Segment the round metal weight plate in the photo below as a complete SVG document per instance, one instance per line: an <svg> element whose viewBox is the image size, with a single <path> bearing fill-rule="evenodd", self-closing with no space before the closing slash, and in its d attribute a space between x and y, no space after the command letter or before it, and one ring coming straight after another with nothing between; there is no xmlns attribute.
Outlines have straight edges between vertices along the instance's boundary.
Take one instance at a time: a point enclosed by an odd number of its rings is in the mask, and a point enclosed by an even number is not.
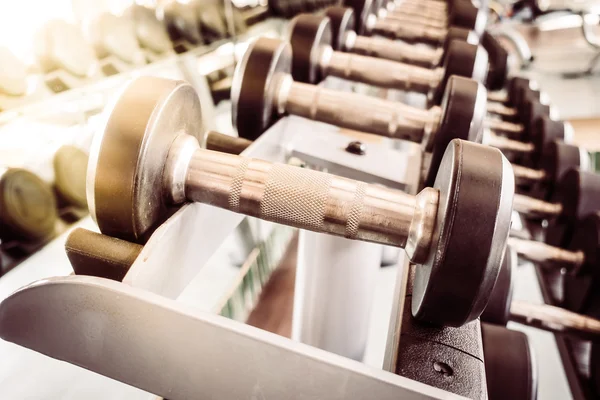
<svg viewBox="0 0 600 400"><path fill-rule="evenodd" d="M576 270L569 273L564 274L563 280L564 301L563 306L568 309L575 312L583 312L587 305L587 301L596 291L600 282L600 216L596 211L579 222L575 227L573 236L567 249L574 251L582 251L586 262Z"/></svg>
<svg viewBox="0 0 600 400"><path fill-rule="evenodd" d="M472 80L465 78L454 76L449 78L441 105L443 112L438 130L431 134L435 135L433 144L431 161L425 185L430 186L434 184L442 158L445 153L449 143L454 139L461 139L480 143L482 138L483 120L486 114L486 94L484 89L478 84Z"/></svg>
<svg viewBox="0 0 600 400"><path fill-rule="evenodd" d="M355 22L354 11L350 8L335 6L326 9L325 14L330 20L330 24L332 32L332 39L331 44L334 50L340 51L344 50L344 38L347 32L354 30Z"/></svg>
<svg viewBox="0 0 600 400"><path fill-rule="evenodd" d="M537 399L537 389L538 385L537 368L533 352L527 337L524 333L489 324L482 324L482 336L484 352L484 359L489 400L533 400Z"/></svg>
<svg viewBox="0 0 600 400"><path fill-rule="evenodd" d="M292 75L295 81L310 83L317 83L325 78L321 73L319 59L325 47L331 46L332 34L329 18L310 14L301 14L294 18L289 25L289 34L288 41L291 45L292 49Z"/></svg>
<svg viewBox="0 0 600 400"><path fill-rule="evenodd" d="M199 139L203 135L200 102L192 86L184 82L145 76L131 81L118 98L110 113L104 130L96 133L90 154L87 178L87 198L90 212L103 234L135 242L144 242L156 227L176 210L164 200L163 171L168 152L175 137L181 134L189 134Z"/></svg>
<svg viewBox="0 0 600 400"><path fill-rule="evenodd" d="M82 150L76 147L65 145L60 148L54 155L53 163L54 169L56 190L63 199L70 204L82 208L87 208L86 189L86 175L88 160L87 154Z"/></svg>
<svg viewBox="0 0 600 400"><path fill-rule="evenodd" d="M570 169L563 174L551 199L552 203L559 203L563 206L561 215L549 224L546 233L545 240L548 244L559 247L567 247L574 232L574 225L578 219L582 219L591 213L597 211L600 200L600 175L591 172L583 171L576 169Z"/></svg>
<svg viewBox="0 0 600 400"><path fill-rule="evenodd" d="M260 37L250 45L234 72L231 91L232 111L232 122L240 137L251 140L257 139L274 121L274 102L275 90L281 79L290 74L292 58L291 46L283 41L264 37Z"/></svg>
<svg viewBox="0 0 600 400"><path fill-rule="evenodd" d="M507 246L500 271L487 305L481 316L481 321L498 325L507 325L510 315L510 306L512 301L513 289L513 282L512 278L513 270L517 264L517 253L509 246Z"/></svg>
<svg viewBox="0 0 600 400"><path fill-rule="evenodd" d="M412 314L419 320L439 325L460 326L479 317L486 306L500 270L509 231L514 191L514 174L506 158L497 150L486 146L460 140L455 140L450 143L442 160L434 186L440 192L436 223L428 259L416 269L412 301Z"/></svg>
<svg viewBox="0 0 600 400"><path fill-rule="evenodd" d="M569 169L581 166L580 151L578 147L555 140L549 142L545 145L540 158L539 167L546 173L546 180L535 185L531 195L543 200L549 200L553 195L558 182L564 173Z"/></svg>
<svg viewBox="0 0 600 400"><path fill-rule="evenodd" d="M46 238L53 232L58 217L55 197L49 185L35 174L26 170L16 168L7 170L0 178L0 232L3 239L8 240L12 239L30 241Z"/></svg>
<svg viewBox="0 0 600 400"><path fill-rule="evenodd" d="M342 4L343 6L352 8L354 12L355 18L355 24L357 33L361 34L365 33L366 24L367 20L372 13L373 9L373 0L344 0Z"/></svg>

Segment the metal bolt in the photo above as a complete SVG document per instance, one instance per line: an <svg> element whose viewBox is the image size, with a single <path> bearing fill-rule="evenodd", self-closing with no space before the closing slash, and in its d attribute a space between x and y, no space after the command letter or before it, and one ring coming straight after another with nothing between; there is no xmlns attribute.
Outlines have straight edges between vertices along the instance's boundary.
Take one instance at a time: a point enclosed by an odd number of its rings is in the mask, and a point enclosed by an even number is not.
<svg viewBox="0 0 600 400"><path fill-rule="evenodd" d="M445 363L437 361L433 363L433 367L435 371L440 373L444 375L445 376L452 376L453 374L453 370L450 366Z"/></svg>
<svg viewBox="0 0 600 400"><path fill-rule="evenodd" d="M363 143L359 141L351 141L347 146L345 150L350 153L358 155L364 155L366 152L366 145Z"/></svg>

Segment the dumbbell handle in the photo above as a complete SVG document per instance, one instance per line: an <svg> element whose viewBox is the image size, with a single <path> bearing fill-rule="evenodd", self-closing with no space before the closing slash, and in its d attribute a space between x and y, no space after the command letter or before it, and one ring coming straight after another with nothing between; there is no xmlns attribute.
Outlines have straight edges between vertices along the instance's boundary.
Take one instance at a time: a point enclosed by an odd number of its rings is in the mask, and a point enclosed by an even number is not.
<svg viewBox="0 0 600 400"><path fill-rule="evenodd" d="M424 15L416 12L408 14L402 11L395 11L388 14L386 18L393 21L398 21L403 23L418 24L423 26L432 28L437 29L442 29L447 27L447 18L438 18L434 15L429 14Z"/></svg>
<svg viewBox="0 0 600 400"><path fill-rule="evenodd" d="M374 20L372 23L370 20L366 27L367 31L376 34L380 34L383 36L392 37L396 39L421 42L436 45L440 45L444 43L447 35L447 29L440 29L428 27L417 24L412 24L393 20L386 19L382 20Z"/></svg>
<svg viewBox="0 0 600 400"><path fill-rule="evenodd" d="M540 182L545 180L547 176L546 172L543 170L538 170L525 167L516 164L512 164L513 171L516 179L518 183L529 182L527 183L536 182Z"/></svg>
<svg viewBox="0 0 600 400"><path fill-rule="evenodd" d="M443 68L430 69L388 60L349 53L334 51L328 46L320 58L320 65L324 76L334 76L345 79L365 83L375 86L406 91L412 91L426 94L440 85L443 75Z"/></svg>
<svg viewBox="0 0 600 400"><path fill-rule="evenodd" d="M351 31L346 36L344 43L344 51L347 51L399 62L403 62L427 68L432 68L440 64L443 53L443 48L431 48L423 46L416 46L398 41L392 41L388 39L377 37L360 36Z"/></svg>
<svg viewBox="0 0 600 400"><path fill-rule="evenodd" d="M426 17L445 22L448 20L448 13L447 9L443 8L429 7L421 7L410 5L404 5L404 4L399 7L394 7L390 14L401 16L415 16Z"/></svg>
<svg viewBox="0 0 600 400"><path fill-rule="evenodd" d="M513 237L508 237L508 245L520 255L529 260L535 262L543 263L558 264L561 266L568 264L577 267L582 265L585 261L584 253L580 251L575 252L548 245L544 243L530 240L526 240Z"/></svg>
<svg viewBox="0 0 600 400"><path fill-rule="evenodd" d="M216 132L212 131L208 131L206 137L205 149L223 152L231 154L239 154L247 148L252 142L246 139L238 137L234 137Z"/></svg>
<svg viewBox="0 0 600 400"><path fill-rule="evenodd" d="M510 320L549 331L573 336L581 339L588 340L592 339L597 340L600 334L600 321L596 319L569 311L561 308L543 304L535 304L519 301L512 301L510 308Z"/></svg>
<svg viewBox="0 0 600 400"><path fill-rule="evenodd" d="M505 117L515 117L518 113L516 109L511 107L508 107L503 104L494 101L490 101L490 97L488 94L487 112L495 114Z"/></svg>
<svg viewBox="0 0 600 400"><path fill-rule="evenodd" d="M546 217L559 216L562 212L562 205L559 203L550 203L519 194L515 194L513 200L513 209L518 212L528 215Z"/></svg>
<svg viewBox="0 0 600 400"><path fill-rule="evenodd" d="M522 142L506 138L506 137L499 136L492 132L488 130L484 134L483 143L488 145L499 149L503 151L522 153L530 153L534 151L535 147L532 143Z"/></svg>
<svg viewBox="0 0 600 400"><path fill-rule="evenodd" d="M517 124L488 117L485 120L485 126L489 128L490 130L503 133L514 136L520 136L524 134L525 130L522 124ZM488 110L489 112L489 105Z"/></svg>
<svg viewBox="0 0 600 400"><path fill-rule="evenodd" d="M398 2L397 7L406 7L420 9L448 10L448 4L444 2L440 1L424 1L420 0L416 1L408 0L402 0L404 1Z"/></svg>
<svg viewBox="0 0 600 400"><path fill-rule="evenodd" d="M438 128L440 121L441 111L439 107L433 107L428 110L424 110L406 105L401 103L353 93L337 91L314 85L296 82L287 76L282 78L275 96L275 102L280 113L288 113L354 130L358 130L392 138L408 140L425 144L427 149L431 147L433 137Z"/></svg>
<svg viewBox="0 0 600 400"><path fill-rule="evenodd" d="M439 194L437 189L427 188L416 196L410 195L403 192L311 170L202 149L191 135L180 135L171 147L167 161L165 187L169 189L171 200L176 204L187 201L199 202L269 221L308 230L405 248L414 263L423 262L429 250L436 217Z"/></svg>

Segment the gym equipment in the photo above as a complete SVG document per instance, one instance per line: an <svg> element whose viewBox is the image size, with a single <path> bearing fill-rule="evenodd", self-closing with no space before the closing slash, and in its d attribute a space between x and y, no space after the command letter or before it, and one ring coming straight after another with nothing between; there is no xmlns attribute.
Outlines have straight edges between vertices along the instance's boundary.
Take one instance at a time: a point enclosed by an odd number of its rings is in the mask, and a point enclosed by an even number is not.
<svg viewBox="0 0 600 400"><path fill-rule="evenodd" d="M88 155L82 150L73 146L65 145L58 149L53 158L54 176L54 185L59 196L69 204L81 208L87 208L86 191L86 172L88 161Z"/></svg>
<svg viewBox="0 0 600 400"><path fill-rule="evenodd" d="M138 66L146 64L146 57L139 44L134 25L133 20L124 15L119 17L107 12L99 15L89 22L87 31L90 41L95 49L96 55L100 61L101 69L105 75L113 75Z"/></svg>
<svg viewBox="0 0 600 400"><path fill-rule="evenodd" d="M572 221L584 216L591 212L595 211L600 194L600 176L594 173L572 168L565 172L559 180L553 195L551 201L545 201L519 194L514 195L514 209L519 212L529 217L546 219L568 218Z"/></svg>
<svg viewBox="0 0 600 400"><path fill-rule="evenodd" d="M292 61L291 46L283 41L262 37L252 43L237 66L234 74L232 88L232 121L241 137L254 140L280 115L287 113L348 128L388 137L423 143L426 150L433 152L430 170L426 185L432 184L446 146L454 137L479 142L485 113L485 89L474 81L454 76L449 79L442 107L434 107L424 110L408 106L401 103L358 94L338 91L314 85L294 81L290 73ZM360 113L355 113L357 106L362 109Z"/></svg>
<svg viewBox="0 0 600 400"><path fill-rule="evenodd" d="M539 161L532 160L530 163L539 165L540 169L534 169L515 164L512 164L517 184L534 185L530 194L534 197L544 200L549 199L553 193L556 185L562 176L564 172L572 168L579 168L585 171L589 169L589 159L582 148L556 140L551 140L543 146L544 150L540 152ZM551 135L552 130L543 130L540 132L546 132L539 135L539 142L547 141L543 138ZM551 125L555 124L555 121L546 120L538 122L543 126L547 121ZM557 129L565 125L557 122ZM532 156L537 156L538 152L534 152ZM543 147L541 144L535 148Z"/></svg>
<svg viewBox="0 0 600 400"><path fill-rule="evenodd" d="M363 36L358 33L356 18L353 9L348 7L335 6L326 8L325 15L330 19L332 28L331 44L335 50L366 55L419 66L427 68L439 67L443 63L445 53L451 41L457 39L475 45L479 44L479 39L475 33L467 29L456 27L449 28L447 37L441 46L435 48L413 45L380 37ZM364 25L365 21L361 21L359 25Z"/></svg>
<svg viewBox="0 0 600 400"><path fill-rule="evenodd" d="M181 82L141 76L129 84L116 103L105 128L96 134L88 168L88 202L91 214L104 234L136 242L146 237L185 201L196 201L270 221L305 229L405 248L410 259L421 266L417 272L412 309L415 317L433 323L459 326L477 317L485 305L499 267L510 224L511 201L514 190L514 175L507 161L498 150L458 140L452 141L446 152L433 188L426 188L416 196L323 173L200 149L197 138L201 131L202 121L198 97L190 85ZM461 294L453 297L452 292L459 288Z"/></svg>
<svg viewBox="0 0 600 400"><path fill-rule="evenodd" d="M516 256L517 252L513 251L510 244L507 248L500 272L487 306L481 316L481 321L501 325L505 325L511 321L561 334L568 335L582 339L590 339L597 340L600 335L600 320L579 314L557 307L545 304L535 304L522 301L512 300L513 285L512 278L513 268L516 268ZM572 264L573 260L567 261L565 255L561 258L564 263ZM545 249L540 252L550 251L550 253L557 254L557 250ZM511 238L509 243L514 243L516 239ZM595 232L596 240L599 232ZM527 253L531 255L531 247ZM525 246L521 243L521 250ZM593 250L595 255L597 246Z"/></svg>
<svg viewBox="0 0 600 400"><path fill-rule="evenodd" d="M156 11L147 7L138 4L134 4L124 11L124 15L133 21L135 34L141 47L146 53L146 58L152 61L163 55L171 53L174 50L165 26L156 16Z"/></svg>
<svg viewBox="0 0 600 400"><path fill-rule="evenodd" d="M97 60L93 49L86 41L82 33L77 27L62 20L50 20L35 34L34 51L37 61L45 75L45 83L52 91L58 93L80 85L94 74L97 67Z"/></svg>
<svg viewBox="0 0 600 400"><path fill-rule="evenodd" d="M537 366L534 352L526 335L522 332L507 329L497 325L482 323L481 328L488 395L488 400L503 400L507 399L520 400L537 400L538 379Z"/></svg>
<svg viewBox="0 0 600 400"><path fill-rule="evenodd" d="M26 170L18 168L8 168L0 177L0 236L3 241L15 240L29 242L44 240L53 234L58 217L55 197L49 185L35 174Z"/></svg>
<svg viewBox="0 0 600 400"><path fill-rule="evenodd" d="M442 45L446 40L449 34L449 28L432 28L425 25L386 18L382 19L376 17L373 13L373 0L346 0L343 5L351 8L355 11L357 32L362 35L369 35L376 34L409 42L421 42L434 45ZM464 19L460 18L453 18L451 26L456 22L458 26L467 29L472 30L478 35L482 35L487 19L485 14L475 10L475 15L472 13L473 9L465 5L460 7L456 14L464 12L471 15Z"/></svg>
<svg viewBox="0 0 600 400"><path fill-rule="evenodd" d="M483 48L460 41L453 41L448 45L444 65L435 69L430 69L388 60L337 51L332 48L332 34L331 23L328 17L309 14L301 14L292 19L288 28L289 40L292 50L292 75L295 81L310 83L316 83L328 76L332 76L365 83L381 87L428 94L435 104L440 103L450 76L455 75L473 79L478 82L484 82L487 75L487 53Z"/></svg>

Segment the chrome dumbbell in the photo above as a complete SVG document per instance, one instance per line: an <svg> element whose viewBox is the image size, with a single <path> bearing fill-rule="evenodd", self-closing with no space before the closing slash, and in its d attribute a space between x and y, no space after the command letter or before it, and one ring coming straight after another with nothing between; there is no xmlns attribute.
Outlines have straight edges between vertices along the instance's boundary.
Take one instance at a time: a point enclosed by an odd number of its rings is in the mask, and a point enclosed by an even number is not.
<svg viewBox="0 0 600 400"><path fill-rule="evenodd" d="M234 74L232 89L232 120L240 136L252 140L257 138L279 115L290 114L387 137L408 140L422 143L427 151L432 151L432 161L426 184L433 182L447 144L454 138L478 141L482 131L485 112L485 89L474 81L454 76L449 79L442 106L424 110L395 102L358 94L338 91L314 85L294 81L291 75L292 57L290 45L282 41L263 37L252 43L240 62Z"/></svg>
<svg viewBox="0 0 600 400"><path fill-rule="evenodd" d="M509 229L514 179L509 163L498 150L459 140L450 143L433 187L425 189L417 196L324 173L201 149L197 137L201 135L202 119L198 97L190 84L157 78L140 77L128 85L114 106L104 130L95 136L88 168L88 205L102 233L132 241L142 241L183 203L190 201L203 203L267 220L300 228L406 248L410 260L420 265L415 284L412 310L416 318L438 324L459 325L478 317L485 305L500 265Z"/></svg>

